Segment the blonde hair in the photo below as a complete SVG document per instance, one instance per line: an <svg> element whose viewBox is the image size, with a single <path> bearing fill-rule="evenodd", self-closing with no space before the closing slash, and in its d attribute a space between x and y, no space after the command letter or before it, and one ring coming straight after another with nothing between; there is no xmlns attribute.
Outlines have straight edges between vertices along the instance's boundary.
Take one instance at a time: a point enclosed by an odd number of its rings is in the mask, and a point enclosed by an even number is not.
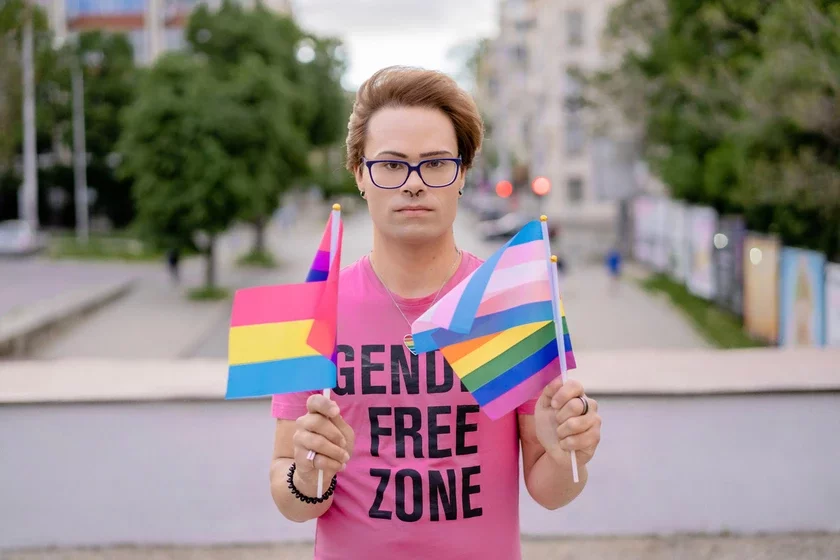
<svg viewBox="0 0 840 560"><path fill-rule="evenodd" d="M460 156L465 170L469 169L481 146L484 132L484 125L478 109L472 97L451 78L442 72L409 67L393 66L376 71L358 90L348 125L346 168L354 173L362 161L368 123L373 114L385 107L421 107L441 110L449 117L454 127Z"/></svg>

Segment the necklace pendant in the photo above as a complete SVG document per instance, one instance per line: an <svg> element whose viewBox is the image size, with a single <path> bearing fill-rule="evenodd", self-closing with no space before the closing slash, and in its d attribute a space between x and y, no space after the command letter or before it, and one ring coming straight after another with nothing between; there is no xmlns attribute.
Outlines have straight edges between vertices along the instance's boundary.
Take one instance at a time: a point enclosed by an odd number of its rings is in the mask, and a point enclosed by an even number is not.
<svg viewBox="0 0 840 560"><path fill-rule="evenodd" d="M411 334L407 334L404 338L404 343L406 347L413 355L417 355L414 344L413 338Z"/></svg>

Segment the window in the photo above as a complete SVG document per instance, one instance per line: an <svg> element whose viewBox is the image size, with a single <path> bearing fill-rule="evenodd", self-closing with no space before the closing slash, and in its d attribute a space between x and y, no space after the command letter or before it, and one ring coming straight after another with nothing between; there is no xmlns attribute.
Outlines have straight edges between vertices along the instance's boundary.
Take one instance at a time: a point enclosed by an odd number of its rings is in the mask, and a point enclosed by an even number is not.
<svg viewBox="0 0 840 560"><path fill-rule="evenodd" d="M567 182L567 195L570 203L576 203L583 200L583 180L579 177L570 177Z"/></svg>
<svg viewBox="0 0 840 560"><path fill-rule="evenodd" d="M566 12L566 30L567 46L578 47L584 45L584 16L582 10L570 10Z"/></svg>
<svg viewBox="0 0 840 560"><path fill-rule="evenodd" d="M565 133L565 140L566 154L569 156L578 156L583 153L586 142L586 135L582 116L579 111L573 111L566 114Z"/></svg>

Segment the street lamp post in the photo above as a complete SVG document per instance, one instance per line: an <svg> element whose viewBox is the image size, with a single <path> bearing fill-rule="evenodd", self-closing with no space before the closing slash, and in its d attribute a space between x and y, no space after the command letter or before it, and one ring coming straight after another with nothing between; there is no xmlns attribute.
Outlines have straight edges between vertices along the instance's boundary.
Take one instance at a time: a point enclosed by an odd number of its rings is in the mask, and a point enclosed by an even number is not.
<svg viewBox="0 0 840 560"><path fill-rule="evenodd" d="M20 196L20 209L21 218L28 222L34 231L39 227L38 206L37 148L36 140L34 87L33 50L33 14L31 5L27 2L25 7L22 43L23 115L24 138L23 155L23 187Z"/></svg>
<svg viewBox="0 0 840 560"><path fill-rule="evenodd" d="M89 236L89 210L87 176L87 158L85 136L84 98L84 80L80 60L74 60L72 64L73 132L74 156L74 178L76 225L77 238L83 243L87 243Z"/></svg>

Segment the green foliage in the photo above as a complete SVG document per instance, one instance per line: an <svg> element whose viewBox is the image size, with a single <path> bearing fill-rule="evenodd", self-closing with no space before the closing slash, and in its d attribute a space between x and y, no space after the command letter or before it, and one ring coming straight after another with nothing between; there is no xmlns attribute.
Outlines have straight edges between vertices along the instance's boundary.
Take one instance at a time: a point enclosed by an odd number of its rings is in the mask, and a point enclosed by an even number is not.
<svg viewBox="0 0 840 560"><path fill-rule="evenodd" d="M276 260L270 252L264 251L250 251L238 259L237 262L240 266L270 269L275 269L278 265Z"/></svg>
<svg viewBox="0 0 840 560"><path fill-rule="evenodd" d="M82 243L72 234L63 235L51 234L48 249L49 257L56 259L95 260L137 261L154 261L163 259L163 252L147 243L126 236L92 234L87 242Z"/></svg>
<svg viewBox="0 0 840 560"><path fill-rule="evenodd" d="M706 301L693 295L683 285L670 280L666 275L658 274L641 281L641 285L646 291L663 293L668 297L673 305L685 313L702 336L717 347L726 349L760 347L763 343L750 337L743 329L743 325L737 316L716 306L713 302Z"/></svg>
<svg viewBox="0 0 840 560"><path fill-rule="evenodd" d="M712 206L723 212L744 212L750 228L779 233L786 243L820 250L840 258L840 80L840 1L824 0L625 0L612 11L607 28L607 42L620 54L617 66L589 77L589 101L597 105L606 101L618 105L626 121L635 125L649 162L677 198Z"/></svg>
<svg viewBox="0 0 840 560"><path fill-rule="evenodd" d="M325 146L337 141L346 122L347 108L340 80L345 68L339 55L340 42L313 37L301 30L291 18L277 15L260 5L249 11L236 3L224 2L217 12L202 6L193 13L187 31L187 37L192 49L207 61L208 67L217 79L228 88L232 100L244 109L235 134L230 136L224 147L236 162L233 185L241 195L241 218L261 225L277 208L281 195L309 175L308 155L312 146ZM311 60L299 61L301 49L308 50Z"/></svg>
<svg viewBox="0 0 840 560"><path fill-rule="evenodd" d="M135 201L137 205L137 228L148 238L164 246L189 246L200 231L213 238L231 227L240 209L240 194L234 186L240 164L226 149L231 140L249 134L241 123L249 118L248 109L232 101L228 84L220 83L207 68L207 62L185 53L164 54L141 82L136 100L125 112L124 128L119 147L124 156L121 169L122 176L133 180ZM208 284L212 284L212 250L207 254Z"/></svg>
<svg viewBox="0 0 840 560"><path fill-rule="evenodd" d="M195 301L208 301L213 302L228 299L230 295L229 291L223 288L215 287L201 287L189 291L188 294L189 299Z"/></svg>

